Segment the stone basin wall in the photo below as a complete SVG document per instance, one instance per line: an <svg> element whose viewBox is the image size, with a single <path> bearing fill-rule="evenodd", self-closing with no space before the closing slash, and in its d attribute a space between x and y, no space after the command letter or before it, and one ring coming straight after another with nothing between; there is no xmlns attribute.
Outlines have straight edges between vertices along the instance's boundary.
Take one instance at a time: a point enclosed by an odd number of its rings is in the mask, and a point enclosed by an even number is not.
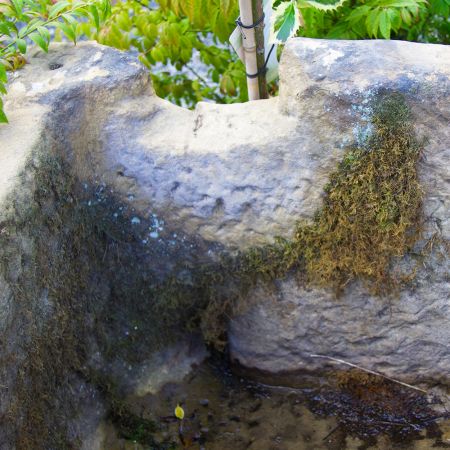
<svg viewBox="0 0 450 450"><path fill-rule="evenodd" d="M450 64L449 47L391 41L325 41L294 39L285 48L280 68L280 96L269 100L233 105L199 104L194 112L176 107L154 95L146 70L130 55L92 43L54 45L47 56L35 51L25 69L12 74L4 107L11 123L0 128L0 448L50 448L68 442L81 442L106 410L92 374L109 374L126 391L151 392L165 382L181 377L207 354L197 336L180 337L175 323L188 323L194 304L180 311L170 298L162 304L153 299L154 286L172 276L189 286L197 267L216 261L218 254L230 254L270 242L277 236L290 238L299 219L311 220L321 205L324 187L348 146L370 134L371 103L381 91L402 92L411 108L417 135L428 137L420 172L424 193L425 238L436 235L441 243L450 239ZM409 382L447 383L450 366L450 288L448 255L439 247L427 257L413 284L392 299L372 296L358 283L353 283L338 300L332 291L303 285L290 278L275 281L269 290L263 284L247 294L254 306L230 322L228 337L231 358L242 366L272 375L328 369L331 363L310 354L329 355ZM179 337L167 348L170 336Z"/></svg>

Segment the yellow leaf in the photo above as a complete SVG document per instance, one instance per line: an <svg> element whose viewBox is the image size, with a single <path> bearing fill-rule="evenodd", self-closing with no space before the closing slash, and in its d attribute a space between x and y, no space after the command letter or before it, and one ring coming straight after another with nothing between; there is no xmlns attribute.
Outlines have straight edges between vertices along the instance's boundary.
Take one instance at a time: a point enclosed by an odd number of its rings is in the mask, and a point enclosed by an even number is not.
<svg viewBox="0 0 450 450"><path fill-rule="evenodd" d="M177 405L175 409L175 415L179 420L183 420L185 413L183 408L178 404Z"/></svg>

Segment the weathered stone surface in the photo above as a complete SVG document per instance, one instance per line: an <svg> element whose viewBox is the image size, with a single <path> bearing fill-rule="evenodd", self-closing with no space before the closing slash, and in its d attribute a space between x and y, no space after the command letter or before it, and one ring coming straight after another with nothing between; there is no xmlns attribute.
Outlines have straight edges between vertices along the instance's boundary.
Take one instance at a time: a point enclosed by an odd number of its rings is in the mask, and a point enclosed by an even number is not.
<svg viewBox="0 0 450 450"><path fill-rule="evenodd" d="M327 365L326 359L309 358L309 354L321 354L339 358L393 376L416 381L420 379L447 379L450 366L449 330L450 326L450 287L448 254L428 260L411 288L401 292L399 298L380 299L372 297L359 286L351 286L339 300L329 291L299 287L291 280L280 282L276 295L259 291L254 294L261 300L250 312L232 322L230 332L231 355L245 366L272 372L321 369ZM450 146L450 67L448 63L450 48L392 41L366 41L357 43L349 41L321 41L300 39L291 41L284 52L281 69L280 105L284 113L295 116L312 128L304 132L312 141L316 136L323 144L323 159L328 160L327 148L338 145L338 137L343 142L358 140L366 134L370 100L376 91L386 89L404 93L413 110L416 129L419 135L428 138L420 173L425 192L424 210L428 237L435 232L447 241L450 237L450 185L449 180Z"/></svg>
<svg viewBox="0 0 450 450"><path fill-rule="evenodd" d="M2 170L0 187L0 448L61 448L84 439L93 432L107 409L98 387L98 376L116 384L123 393L135 388L143 394L169 381L179 380L207 356L204 344L193 338L185 339L173 330L160 337L148 312L152 300L149 293L154 275L147 260L159 261L163 270L175 256L184 252L192 242L171 245L171 251L154 244L149 251L143 242L153 226L158 229L156 216L141 215L132 205L132 197L126 186L116 194L116 189L124 185L120 176L116 184L107 187L101 177L105 150L112 144L101 140L106 119L124 111L115 104L128 98L131 103L137 97L159 100L153 96L147 71L130 56L95 44L81 44L77 47L56 44L46 57L31 55L30 65L12 76L5 105L10 123L0 129L0 166ZM168 333L179 339L174 345L164 341ZM161 352L148 344L156 338ZM56 63L62 66L54 71L49 68Z"/></svg>
<svg viewBox="0 0 450 450"><path fill-rule="evenodd" d="M348 144L368 134L371 101L384 89L403 92L412 108L418 133L429 138L421 171L426 197L427 234L438 232L443 239L450 239L449 125L450 51L448 47L383 41L346 42L294 39L286 47L280 69L281 83L279 98L239 105L199 104L194 112L178 108L154 96L146 70L127 54L87 42L75 47L56 44L47 56L37 51L26 67L12 76L5 105L11 124L0 127L0 331L0 386L0 415L9 414L18 400L16 375L34 349L26 347L37 340L45 358L39 365L57 360L53 351L68 337L78 339L83 350L75 384L85 393L71 402L63 403L70 395L70 372L54 398L60 412L91 411L94 386L78 376L90 370L108 371L124 389L137 388L143 395L167 380L182 376L206 354L197 343L193 350L185 341L155 356L150 349L153 307L150 295L152 284L172 274L189 279L191 269L214 258L216 251L232 251L271 241L277 235L289 237L299 219L310 219L321 204L323 188ZM308 357L313 352L341 358L404 379L437 379L447 382L450 366L449 285L448 259L433 255L416 279L416 283L397 298L379 300L355 284L338 300L330 292L298 286L291 280L278 281L276 293L260 288L250 294L259 304L230 324L230 354L243 365L272 372L322 369L327 361ZM0 448L10 448L23 422L12 422L0 432ZM83 438L82 426L70 425L71 439ZM25 387L25 393L33 394L32 384ZM78 336L77 324L84 324Z"/></svg>

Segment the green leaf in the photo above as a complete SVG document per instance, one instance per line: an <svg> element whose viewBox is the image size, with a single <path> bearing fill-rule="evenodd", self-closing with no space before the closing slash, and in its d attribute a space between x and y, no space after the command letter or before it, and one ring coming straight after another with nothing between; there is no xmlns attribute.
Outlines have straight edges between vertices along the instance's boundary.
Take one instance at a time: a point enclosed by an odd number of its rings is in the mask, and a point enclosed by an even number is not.
<svg viewBox="0 0 450 450"><path fill-rule="evenodd" d="M22 14L24 3L24 1L22 0L11 0L11 4L13 5L15 10L20 17Z"/></svg>
<svg viewBox="0 0 450 450"><path fill-rule="evenodd" d="M367 17L366 22L366 26L369 36L374 37L376 38L378 34L378 30L380 17L380 12L378 8L376 8L371 11Z"/></svg>
<svg viewBox="0 0 450 450"><path fill-rule="evenodd" d="M89 8L90 13L95 25L96 29L98 30L100 27L100 20L98 11L96 6L92 4Z"/></svg>
<svg viewBox="0 0 450 450"><path fill-rule="evenodd" d="M101 14L101 20L104 21L108 18L109 18L112 12L111 8L111 4L110 0L101 0L99 3L99 7Z"/></svg>
<svg viewBox="0 0 450 450"><path fill-rule="evenodd" d="M5 113L4 114L3 106L3 102L1 98L0 99L0 123L8 123L8 120Z"/></svg>
<svg viewBox="0 0 450 450"><path fill-rule="evenodd" d="M18 49L22 54L25 54L26 52L27 45L25 40L20 38L19 38L15 41Z"/></svg>
<svg viewBox="0 0 450 450"><path fill-rule="evenodd" d="M2 62L0 62L0 83L5 83L7 82L7 78L6 69Z"/></svg>
<svg viewBox="0 0 450 450"><path fill-rule="evenodd" d="M47 43L50 42L50 37L51 39L50 33L46 27L40 26L37 29L37 30L40 34L47 42Z"/></svg>
<svg viewBox="0 0 450 450"><path fill-rule="evenodd" d="M339 0L335 1L331 0L330 2L324 2L313 0L300 0L299 2L299 6L302 7L308 7L308 6L321 11L333 11L337 9L342 6L347 0Z"/></svg>
<svg viewBox="0 0 450 450"><path fill-rule="evenodd" d="M36 44L45 52L47 53L48 51L48 42L37 32L33 32L33 33L29 35L29 38Z"/></svg>
<svg viewBox="0 0 450 450"><path fill-rule="evenodd" d="M192 22L194 22L196 14L196 7L197 1L195 0L184 0L181 4L182 9L184 13L189 19Z"/></svg>
<svg viewBox="0 0 450 450"><path fill-rule="evenodd" d="M352 11L349 15L347 19L349 23L353 26L355 24L363 18L365 18L370 10L370 8L368 5L365 5L354 8Z"/></svg>
<svg viewBox="0 0 450 450"><path fill-rule="evenodd" d="M399 10L395 9L388 9L387 12L388 13L391 24L391 29L395 31L398 31L402 24L402 19L401 19Z"/></svg>
<svg viewBox="0 0 450 450"><path fill-rule="evenodd" d="M406 9L402 8L400 12L403 22L408 26L410 26L412 18L410 12Z"/></svg>
<svg viewBox="0 0 450 450"><path fill-rule="evenodd" d="M61 12L70 6L72 6L70 2L66 0L62 1L57 1L54 5L50 10L48 15L49 19L53 19L57 17Z"/></svg>
<svg viewBox="0 0 450 450"><path fill-rule="evenodd" d="M228 95L233 96L236 94L236 88L234 83L232 79L229 75L225 74L222 78L221 80L220 87L221 92Z"/></svg>
<svg viewBox="0 0 450 450"><path fill-rule="evenodd" d="M390 18L386 9L383 9L380 14L379 17L379 26L381 34L385 39L390 39L391 25Z"/></svg>
<svg viewBox="0 0 450 450"><path fill-rule="evenodd" d="M220 0L220 10L223 16L226 20L229 20L231 17L231 12L232 14L234 7L233 9L234 4L232 0Z"/></svg>
<svg viewBox="0 0 450 450"><path fill-rule="evenodd" d="M2 108L0 106L0 123L8 123L8 120Z"/></svg>
<svg viewBox="0 0 450 450"><path fill-rule="evenodd" d="M269 43L273 44L278 43L283 43L296 34L301 24L300 19L300 14L296 4L291 1L282 3L275 9L271 25L271 32L269 40Z"/></svg>
<svg viewBox="0 0 450 450"><path fill-rule="evenodd" d="M0 21L0 35L9 36L11 35L11 29L9 25L9 22L6 22Z"/></svg>
<svg viewBox="0 0 450 450"><path fill-rule="evenodd" d="M73 15L66 13L60 15L65 20L68 25L72 26L73 30L77 26L78 22Z"/></svg>
<svg viewBox="0 0 450 450"><path fill-rule="evenodd" d="M408 7L417 8L419 4L424 3L426 3L426 0L386 0L381 2L380 3L379 1L377 6L382 7L392 8L394 7L398 8L403 7Z"/></svg>
<svg viewBox="0 0 450 450"><path fill-rule="evenodd" d="M67 38L73 42L76 43L76 35L74 29L66 24L61 22L55 22L55 26L62 31Z"/></svg>
<svg viewBox="0 0 450 450"><path fill-rule="evenodd" d="M163 62L165 58L164 55L163 51L159 48L158 47L154 47L150 52L153 59L157 62Z"/></svg>

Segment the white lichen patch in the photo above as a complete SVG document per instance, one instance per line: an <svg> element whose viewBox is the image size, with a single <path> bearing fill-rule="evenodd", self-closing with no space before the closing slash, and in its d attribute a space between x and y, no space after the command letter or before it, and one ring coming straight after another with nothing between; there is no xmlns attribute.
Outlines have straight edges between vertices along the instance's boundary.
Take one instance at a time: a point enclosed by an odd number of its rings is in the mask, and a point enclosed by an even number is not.
<svg viewBox="0 0 450 450"><path fill-rule="evenodd" d="M321 61L324 66L328 69L329 69L331 65L335 63L336 61L338 61L336 60L346 55L341 51L338 51L333 49L329 49Z"/></svg>
<svg viewBox="0 0 450 450"><path fill-rule="evenodd" d="M98 77L105 77L109 75L109 72L103 69L96 67L91 67L86 73L83 77L83 80L88 81L92 80Z"/></svg>
<svg viewBox="0 0 450 450"><path fill-rule="evenodd" d="M97 51L99 52L96 52L93 56L90 61L93 63L97 62L98 61L102 58L103 54L101 51Z"/></svg>
<svg viewBox="0 0 450 450"><path fill-rule="evenodd" d="M303 39L302 43L304 47L311 50L315 50L320 48L324 48L326 46L320 40L314 39Z"/></svg>
<svg viewBox="0 0 450 450"><path fill-rule="evenodd" d="M17 81L11 85L9 92L10 92L10 95L15 95L22 94L26 92L26 86L21 82Z"/></svg>

